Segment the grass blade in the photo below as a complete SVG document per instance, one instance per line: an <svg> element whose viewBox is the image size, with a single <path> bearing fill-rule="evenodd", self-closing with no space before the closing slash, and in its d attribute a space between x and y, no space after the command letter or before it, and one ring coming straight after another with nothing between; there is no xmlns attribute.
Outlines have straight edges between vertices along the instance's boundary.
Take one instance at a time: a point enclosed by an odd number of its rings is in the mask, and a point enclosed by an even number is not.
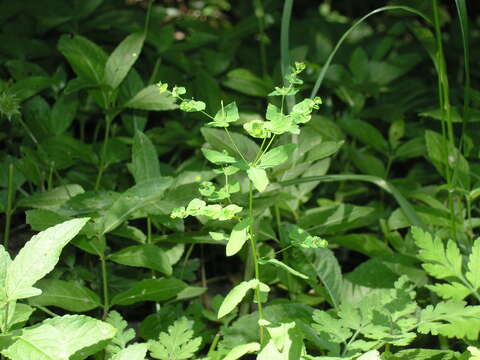
<svg viewBox="0 0 480 360"><path fill-rule="evenodd" d="M386 11L400 10L412 13L417 15L424 19L427 23L431 23L430 19L425 15L419 11L415 9L409 7L403 6L386 6L374 10L370 12L361 18L352 25L342 36L339 40L330 54L326 62L322 68L310 96L313 99L317 94L319 90L328 69L335 55L339 48L349 35L361 24L369 17L378 13Z"/></svg>

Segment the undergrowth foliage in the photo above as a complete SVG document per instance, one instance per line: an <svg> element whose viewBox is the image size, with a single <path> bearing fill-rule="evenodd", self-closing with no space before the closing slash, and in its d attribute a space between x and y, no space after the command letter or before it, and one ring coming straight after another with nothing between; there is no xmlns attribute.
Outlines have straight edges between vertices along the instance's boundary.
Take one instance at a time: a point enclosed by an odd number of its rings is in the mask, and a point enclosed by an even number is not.
<svg viewBox="0 0 480 360"><path fill-rule="evenodd" d="M480 360L480 242L479 238L480 150L478 64L470 61L479 45L478 18L464 0L450 3L397 1L368 12L370 1L304 2L297 13L293 1L101 1L28 0L0 2L0 211L3 215L0 251L0 358L16 360L240 360Z"/></svg>

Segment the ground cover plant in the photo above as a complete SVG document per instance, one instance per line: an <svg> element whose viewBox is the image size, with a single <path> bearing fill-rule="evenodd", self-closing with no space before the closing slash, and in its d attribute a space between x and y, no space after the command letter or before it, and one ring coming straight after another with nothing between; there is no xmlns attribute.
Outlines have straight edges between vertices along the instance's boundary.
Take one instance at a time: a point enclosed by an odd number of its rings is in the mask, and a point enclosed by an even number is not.
<svg viewBox="0 0 480 360"><path fill-rule="evenodd" d="M181 1L30 0L0 3L0 210L3 214L0 253L0 357L13 360L274 359L302 360L321 359L480 359L480 241L478 237L479 158L480 150L478 63L479 26L478 5L463 1L317 2L302 0L236 2L227 0Z"/></svg>

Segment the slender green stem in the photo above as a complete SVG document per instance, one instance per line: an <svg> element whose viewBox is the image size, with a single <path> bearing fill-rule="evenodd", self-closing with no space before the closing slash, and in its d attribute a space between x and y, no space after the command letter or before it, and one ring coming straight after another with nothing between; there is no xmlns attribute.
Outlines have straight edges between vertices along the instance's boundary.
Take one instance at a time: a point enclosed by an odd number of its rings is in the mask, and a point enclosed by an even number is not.
<svg viewBox="0 0 480 360"><path fill-rule="evenodd" d="M214 352L217 345L220 339L221 335L221 333L219 332L217 332L210 346L207 354L207 358Z"/></svg>
<svg viewBox="0 0 480 360"><path fill-rule="evenodd" d="M7 302L4 308L4 314L3 333L7 333L9 329L8 330L9 314L10 302Z"/></svg>
<svg viewBox="0 0 480 360"><path fill-rule="evenodd" d="M148 5L146 17L145 21L144 30L145 37L147 36L151 15L152 3L153 5L154 0L150 0Z"/></svg>
<svg viewBox="0 0 480 360"><path fill-rule="evenodd" d="M259 44L260 60L262 72L263 76L267 75L267 66L266 45L267 37L265 33L265 12L263 6L262 0L253 0L255 15L257 19L258 28L259 32L259 39L258 37Z"/></svg>
<svg viewBox="0 0 480 360"><path fill-rule="evenodd" d="M103 145L102 148L99 163L99 167L95 185L95 190L98 190L100 186L101 180L104 172L107 166L106 159L107 152L109 139L110 135L111 124L113 120L113 117L112 117L107 114L105 118L106 122L104 137Z"/></svg>
<svg viewBox="0 0 480 360"><path fill-rule="evenodd" d="M42 306L35 306L35 307L52 317L58 317L59 315L50 310L46 307Z"/></svg>
<svg viewBox="0 0 480 360"><path fill-rule="evenodd" d="M103 253L100 257L101 267L102 276L103 298L103 312L102 319L106 318L108 314L110 305L109 304L109 300L108 281L108 277L106 265L106 260L104 255Z"/></svg>
<svg viewBox="0 0 480 360"><path fill-rule="evenodd" d="M260 273L259 269L258 256L256 247L256 243L252 224L249 228L250 242L253 264L254 264L255 278L260 282ZM260 286L259 284L255 289L255 297L257 301L259 320L263 320L263 310L261 301ZM249 215L252 220L253 218L253 186L251 180L249 183ZM263 344L264 340L264 326L260 324L260 343Z"/></svg>
<svg viewBox="0 0 480 360"><path fill-rule="evenodd" d="M8 171L8 180L7 197L7 201L5 213L5 220L4 237L3 237L5 249L8 251L11 226L12 209L13 197L14 193L13 184L13 175L14 171L13 164L9 164Z"/></svg>
<svg viewBox="0 0 480 360"><path fill-rule="evenodd" d="M282 14L281 27L281 37L280 41L281 51L281 64L282 76L284 80L284 86L287 86L286 77L289 71L290 63L289 38L291 17L293 6L293 0L285 0ZM295 103L295 99L293 95L287 97L287 107L290 112Z"/></svg>

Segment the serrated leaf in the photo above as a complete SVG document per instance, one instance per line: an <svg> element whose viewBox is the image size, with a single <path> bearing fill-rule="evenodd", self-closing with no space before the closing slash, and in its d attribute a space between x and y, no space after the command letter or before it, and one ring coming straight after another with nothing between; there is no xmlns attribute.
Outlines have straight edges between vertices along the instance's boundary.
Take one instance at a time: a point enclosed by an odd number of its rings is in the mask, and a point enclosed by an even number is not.
<svg viewBox="0 0 480 360"><path fill-rule="evenodd" d="M429 305L421 311L418 332L425 334L430 333L433 335L441 335L452 338L475 340L478 338L480 330L480 306L467 306L466 302L450 300L449 301L441 302L435 306Z"/></svg>
<svg viewBox="0 0 480 360"><path fill-rule="evenodd" d="M473 285L474 289L478 289L480 286L480 239L477 239L474 244L472 248L471 253L469 257L469 261L467 266L468 270L465 275L468 281Z"/></svg>
<svg viewBox="0 0 480 360"><path fill-rule="evenodd" d="M442 283L444 284L426 285L427 288L435 293L439 296L444 299L462 300L470 294L471 290L466 287L462 284L458 282L450 281L452 282L448 284Z"/></svg>
<svg viewBox="0 0 480 360"><path fill-rule="evenodd" d="M199 348L202 340L201 336L193 338L193 333L192 329L193 325L193 321L190 321L183 317L175 322L168 329L168 333L162 332L160 333L158 341L149 341L149 349L153 358L163 360L183 360L192 358L192 357Z"/></svg>
<svg viewBox="0 0 480 360"><path fill-rule="evenodd" d="M425 232L419 228L413 227L412 230L412 234L416 244L420 249L419 256L425 263L422 265L427 272L432 276L438 279L442 279L453 276L461 279L463 277L462 270L462 258L457 245L451 240L447 241L447 246L445 247L442 240L437 237L432 237L429 233Z"/></svg>
<svg viewBox="0 0 480 360"><path fill-rule="evenodd" d="M105 350L108 355L110 356L119 352L127 346L128 342L135 338L135 330L131 328L127 328L128 324L117 311L110 311L105 321L114 327L117 331L114 337L107 346Z"/></svg>
<svg viewBox="0 0 480 360"><path fill-rule="evenodd" d="M144 360L148 350L148 348L147 344L141 343L137 343L139 344L133 344L127 347L119 352L113 356L110 360Z"/></svg>
<svg viewBox="0 0 480 360"><path fill-rule="evenodd" d="M90 218L80 218L67 221L43 231L32 237L20 251L14 260L8 265L5 283L6 295L8 301L12 301L37 295L42 292L32 286L52 270L57 263L61 252L64 246L75 237L87 222Z"/></svg>
<svg viewBox="0 0 480 360"><path fill-rule="evenodd" d="M156 149L151 140L141 131L137 130L133 139L132 152L132 172L137 184L143 181L155 178L160 177L160 166Z"/></svg>
<svg viewBox="0 0 480 360"><path fill-rule="evenodd" d="M60 317L56 317L43 321L39 326L23 329L14 342L7 348L1 351L2 354L13 360L21 359L42 360L68 360L74 355L79 353L84 349L105 340L112 338L115 333L115 329L110 325L104 322L82 315L67 315ZM77 359L83 359L90 355L88 352L83 356L77 357Z"/></svg>
<svg viewBox="0 0 480 360"><path fill-rule="evenodd" d="M269 183L268 175L264 169L257 167L251 167L247 170L247 174L249 178L252 182L254 186L259 192L264 192L267 187Z"/></svg>
<svg viewBox="0 0 480 360"><path fill-rule="evenodd" d="M117 46L108 59L105 66L105 83L115 89L117 88L124 79L133 65L137 60L142 49L145 38L145 34L143 33L133 33L129 35Z"/></svg>
<svg viewBox="0 0 480 360"><path fill-rule="evenodd" d="M261 157L258 167L264 169L272 168L281 164L288 160L291 156L295 150L297 146L296 144L289 144L283 145L277 147L270 150Z"/></svg>
<svg viewBox="0 0 480 360"><path fill-rule="evenodd" d="M249 238L248 232L250 227L253 223L253 219L250 217L246 217L234 226L230 235L226 248L226 256L232 256L239 252L245 243Z"/></svg>

